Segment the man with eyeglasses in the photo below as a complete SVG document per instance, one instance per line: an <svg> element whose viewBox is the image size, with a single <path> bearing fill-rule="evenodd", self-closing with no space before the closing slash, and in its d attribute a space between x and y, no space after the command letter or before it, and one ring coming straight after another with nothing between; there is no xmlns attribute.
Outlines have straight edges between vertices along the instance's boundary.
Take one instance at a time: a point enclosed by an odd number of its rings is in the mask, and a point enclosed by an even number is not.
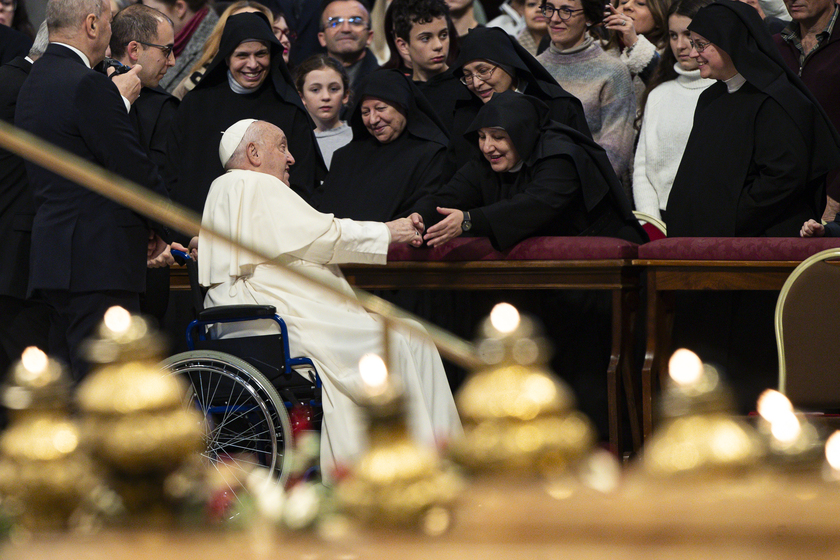
<svg viewBox="0 0 840 560"><path fill-rule="evenodd" d="M39 294L52 310L50 322L50 354L69 363L75 380L83 377L88 367L80 352L81 344L99 323L106 309L116 304L135 312L140 309L139 296L145 289L147 261L164 253L166 230L138 214L61 176L29 162L25 164L37 203L32 226L29 295ZM91 163L152 190L162 198L169 195L156 167L140 143L117 85L107 77L91 68L103 61L111 36L111 10L109 0L48 0L46 12L50 43L42 57L35 63L19 94L15 117L17 126ZM122 76L138 81L139 65Z"/></svg>
<svg viewBox="0 0 840 560"><path fill-rule="evenodd" d="M364 0L325 0L322 5L320 29L318 36L321 46L326 48L328 54L342 63L351 81L351 89L356 90L363 78L380 67L374 55L368 47L373 39L369 8Z"/></svg>
<svg viewBox="0 0 840 560"><path fill-rule="evenodd" d="M165 144L170 123L177 109L178 100L159 87L160 81L175 62L173 53L174 35L173 26L169 18L159 11L141 4L133 4L120 11L112 21L112 36L110 42L111 54L113 58L128 67L141 66L138 74L142 87L139 96L132 106L130 114L140 136L141 143L148 151L155 164L162 169L166 159Z"/></svg>
<svg viewBox="0 0 840 560"><path fill-rule="evenodd" d="M172 22L164 13L143 4L132 4L117 13L112 22L112 34L110 42L111 56L125 66L132 67L139 66L138 76L142 87L137 98L132 105L129 115L137 130L140 142L160 171L161 176L165 178L166 143L170 127L178 107L179 100L158 85L175 62L173 51L174 41L174 31ZM141 311L162 321L168 304L169 284L169 267L147 270L146 292L141 298Z"/></svg>

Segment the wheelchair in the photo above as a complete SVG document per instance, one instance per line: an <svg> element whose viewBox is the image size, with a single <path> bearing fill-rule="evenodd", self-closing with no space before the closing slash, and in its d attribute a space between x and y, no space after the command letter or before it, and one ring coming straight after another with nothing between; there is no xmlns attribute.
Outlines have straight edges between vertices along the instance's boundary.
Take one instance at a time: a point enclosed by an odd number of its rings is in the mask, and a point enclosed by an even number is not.
<svg viewBox="0 0 840 560"><path fill-rule="evenodd" d="M291 357L286 324L271 305L243 305L203 308L204 293L198 282L197 263L185 253L172 250L173 256L187 267L196 318L187 326L186 335L188 351L175 355L161 362L160 367L174 375L179 375L188 382L187 404L199 410L204 418L206 447L202 455L218 469L242 482L249 471L256 466L266 467L281 484L287 483L293 461L293 430L288 411L293 410L301 428L320 429L321 414L321 383L312 360L304 357ZM273 321L280 327L280 334L218 339L211 338L212 325L255 320Z"/></svg>

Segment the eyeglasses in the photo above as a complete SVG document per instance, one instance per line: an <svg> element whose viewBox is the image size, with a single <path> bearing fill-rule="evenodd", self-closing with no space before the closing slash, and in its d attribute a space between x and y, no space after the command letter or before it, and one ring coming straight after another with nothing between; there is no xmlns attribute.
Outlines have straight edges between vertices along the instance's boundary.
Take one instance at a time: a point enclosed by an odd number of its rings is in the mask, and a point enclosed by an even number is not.
<svg viewBox="0 0 840 560"><path fill-rule="evenodd" d="M471 74L465 74L459 79L463 84L468 86L472 85L475 79L478 79L486 83L493 73L499 66L494 66L494 67L487 69L477 71Z"/></svg>
<svg viewBox="0 0 840 560"><path fill-rule="evenodd" d="M275 34L279 40L281 36L285 36L291 43L295 43L298 37L297 34L294 30L288 29L274 28Z"/></svg>
<svg viewBox="0 0 840 560"><path fill-rule="evenodd" d="M573 9L566 7L556 7L551 4L545 4L542 8L542 13L547 19L551 19L556 12L561 21L567 21L576 13L584 11L583 8L579 9Z"/></svg>
<svg viewBox="0 0 840 560"><path fill-rule="evenodd" d="M12 11L16 10L17 4L18 3L14 0L0 0L1 8L7 10Z"/></svg>
<svg viewBox="0 0 840 560"><path fill-rule="evenodd" d="M148 43L141 41L135 41L145 46L152 47L160 49L166 58L168 58L174 49L174 45L160 45Z"/></svg>
<svg viewBox="0 0 840 560"><path fill-rule="evenodd" d="M331 17L327 19L326 26L331 28L335 28L341 25L346 22L352 27L358 28L368 26L364 19L360 16L354 16L349 18L339 17Z"/></svg>
<svg viewBox="0 0 840 560"><path fill-rule="evenodd" d="M690 45L692 46L697 53L701 53L712 43L707 41L705 42L689 40Z"/></svg>

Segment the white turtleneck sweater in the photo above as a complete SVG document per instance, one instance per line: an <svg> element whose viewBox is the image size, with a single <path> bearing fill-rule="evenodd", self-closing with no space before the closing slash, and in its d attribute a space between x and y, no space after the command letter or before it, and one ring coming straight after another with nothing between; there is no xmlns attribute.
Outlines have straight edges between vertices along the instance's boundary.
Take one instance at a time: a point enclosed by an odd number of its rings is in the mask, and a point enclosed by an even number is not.
<svg viewBox="0 0 840 560"><path fill-rule="evenodd" d="M695 108L700 94L716 80L701 78L699 70L686 71L675 63L678 78L662 83L650 92L645 108L634 162L633 193L636 210L661 219L660 209L666 208L668 197L692 128Z"/></svg>

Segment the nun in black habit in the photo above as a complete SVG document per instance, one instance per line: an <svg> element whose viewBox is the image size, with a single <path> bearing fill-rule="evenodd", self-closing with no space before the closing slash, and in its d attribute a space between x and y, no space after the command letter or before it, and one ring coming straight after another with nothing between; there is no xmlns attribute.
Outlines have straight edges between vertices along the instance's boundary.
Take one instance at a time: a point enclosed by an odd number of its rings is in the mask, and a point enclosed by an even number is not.
<svg viewBox="0 0 840 560"><path fill-rule="evenodd" d="M466 231L473 235L488 237L496 248L506 250L526 238L536 236L571 236L584 235L617 237L640 243L647 237L633 216L627 199L604 150L584 133L550 119L549 106L536 98L510 91L495 94L480 110L465 135L473 144L482 145L483 157L471 160L438 192L419 201L413 210L420 214L426 227L425 240L431 245L440 245ZM513 148L506 153L482 139L507 136ZM508 158L507 168L500 171L498 162L499 158Z"/></svg>
<svg viewBox="0 0 840 560"><path fill-rule="evenodd" d="M440 175L448 139L447 135L434 110L412 81L398 71L382 69L372 73L364 79L356 95L357 100L349 119L353 132L353 141L334 153L329 173L322 187L322 195L317 207L320 211L355 220L388 221L404 215L422 197L440 187ZM397 137L384 143L376 138L364 122L363 113L365 100L377 100L397 109L405 120L405 125Z"/></svg>
<svg viewBox="0 0 840 560"><path fill-rule="evenodd" d="M695 47L691 53L717 82L702 93L696 107L693 128L670 194L667 208L669 236L797 236L802 223L812 218L819 220L825 204L824 182L826 173L840 164L840 139L821 107L797 76L786 65L756 11L747 5L730 0L721 0L700 10L689 25ZM705 63L707 57L730 58L736 72L734 76L716 75L713 62Z"/></svg>
<svg viewBox="0 0 840 560"><path fill-rule="evenodd" d="M415 208L427 226L425 240L431 245L443 243L467 230L474 236L487 236L496 249L505 250L526 238L537 236L612 236L640 242L648 238L633 216L627 198L604 150L587 135L550 119L547 104L529 95L506 91L494 95L481 109L468 129L467 136L476 145L483 134L483 156L464 165L441 191L420 201ZM605 293L568 290L542 291L470 294L469 317L481 318L501 298L540 318L556 351L551 366L573 386L582 410L595 421L605 438L607 433L606 373L610 356L610 296ZM502 139L511 146L492 145Z"/></svg>
<svg viewBox="0 0 840 560"><path fill-rule="evenodd" d="M693 128L671 192L667 208L669 237L711 236L736 237L797 236L802 223L810 218L819 220L825 204L824 180L827 172L840 164L840 139L818 103L796 75L788 69L756 11L744 3L720 0L699 10L689 26L694 47L691 54L701 63L701 73L720 80L702 93L695 112ZM770 292L687 292L677 294L673 332L674 348L688 347L705 361L718 365L731 379L741 413L754 410L756 399L763 389L775 385L778 367L773 326L777 295Z"/></svg>
<svg viewBox="0 0 840 560"><path fill-rule="evenodd" d="M218 53L211 62L201 81L182 101L173 123L167 144L168 150L167 174L172 199L199 213L203 211L205 199L211 183L224 172L217 155L221 133L237 121L248 118L263 120L278 126L285 132L295 163L290 172L291 188L306 200L310 200L316 186L324 177L326 170L313 131L313 124L301 101L282 56L282 47L273 33L267 18L262 13L242 13L230 17L225 25ZM229 70L229 59L241 44L247 45L259 41L270 48L270 59L267 76L255 87L244 87Z"/></svg>
<svg viewBox="0 0 840 560"><path fill-rule="evenodd" d="M449 72L459 79L463 76L465 65L483 60L495 68L489 80L482 81L484 86L491 85L504 75L504 84L510 83L509 88L514 91L531 95L548 105L551 119L574 129L591 138L581 102L574 96L562 88L545 68L513 38L501 29L491 27L474 29L461 39L459 55ZM456 170L477 155L475 143L465 143L463 135L486 99L481 99L475 92L471 92L466 85L462 84L463 88L469 92L469 98L465 100L460 96L450 103L453 112L451 130L451 142L444 174L446 180L452 177ZM438 104L430 97L437 109Z"/></svg>

